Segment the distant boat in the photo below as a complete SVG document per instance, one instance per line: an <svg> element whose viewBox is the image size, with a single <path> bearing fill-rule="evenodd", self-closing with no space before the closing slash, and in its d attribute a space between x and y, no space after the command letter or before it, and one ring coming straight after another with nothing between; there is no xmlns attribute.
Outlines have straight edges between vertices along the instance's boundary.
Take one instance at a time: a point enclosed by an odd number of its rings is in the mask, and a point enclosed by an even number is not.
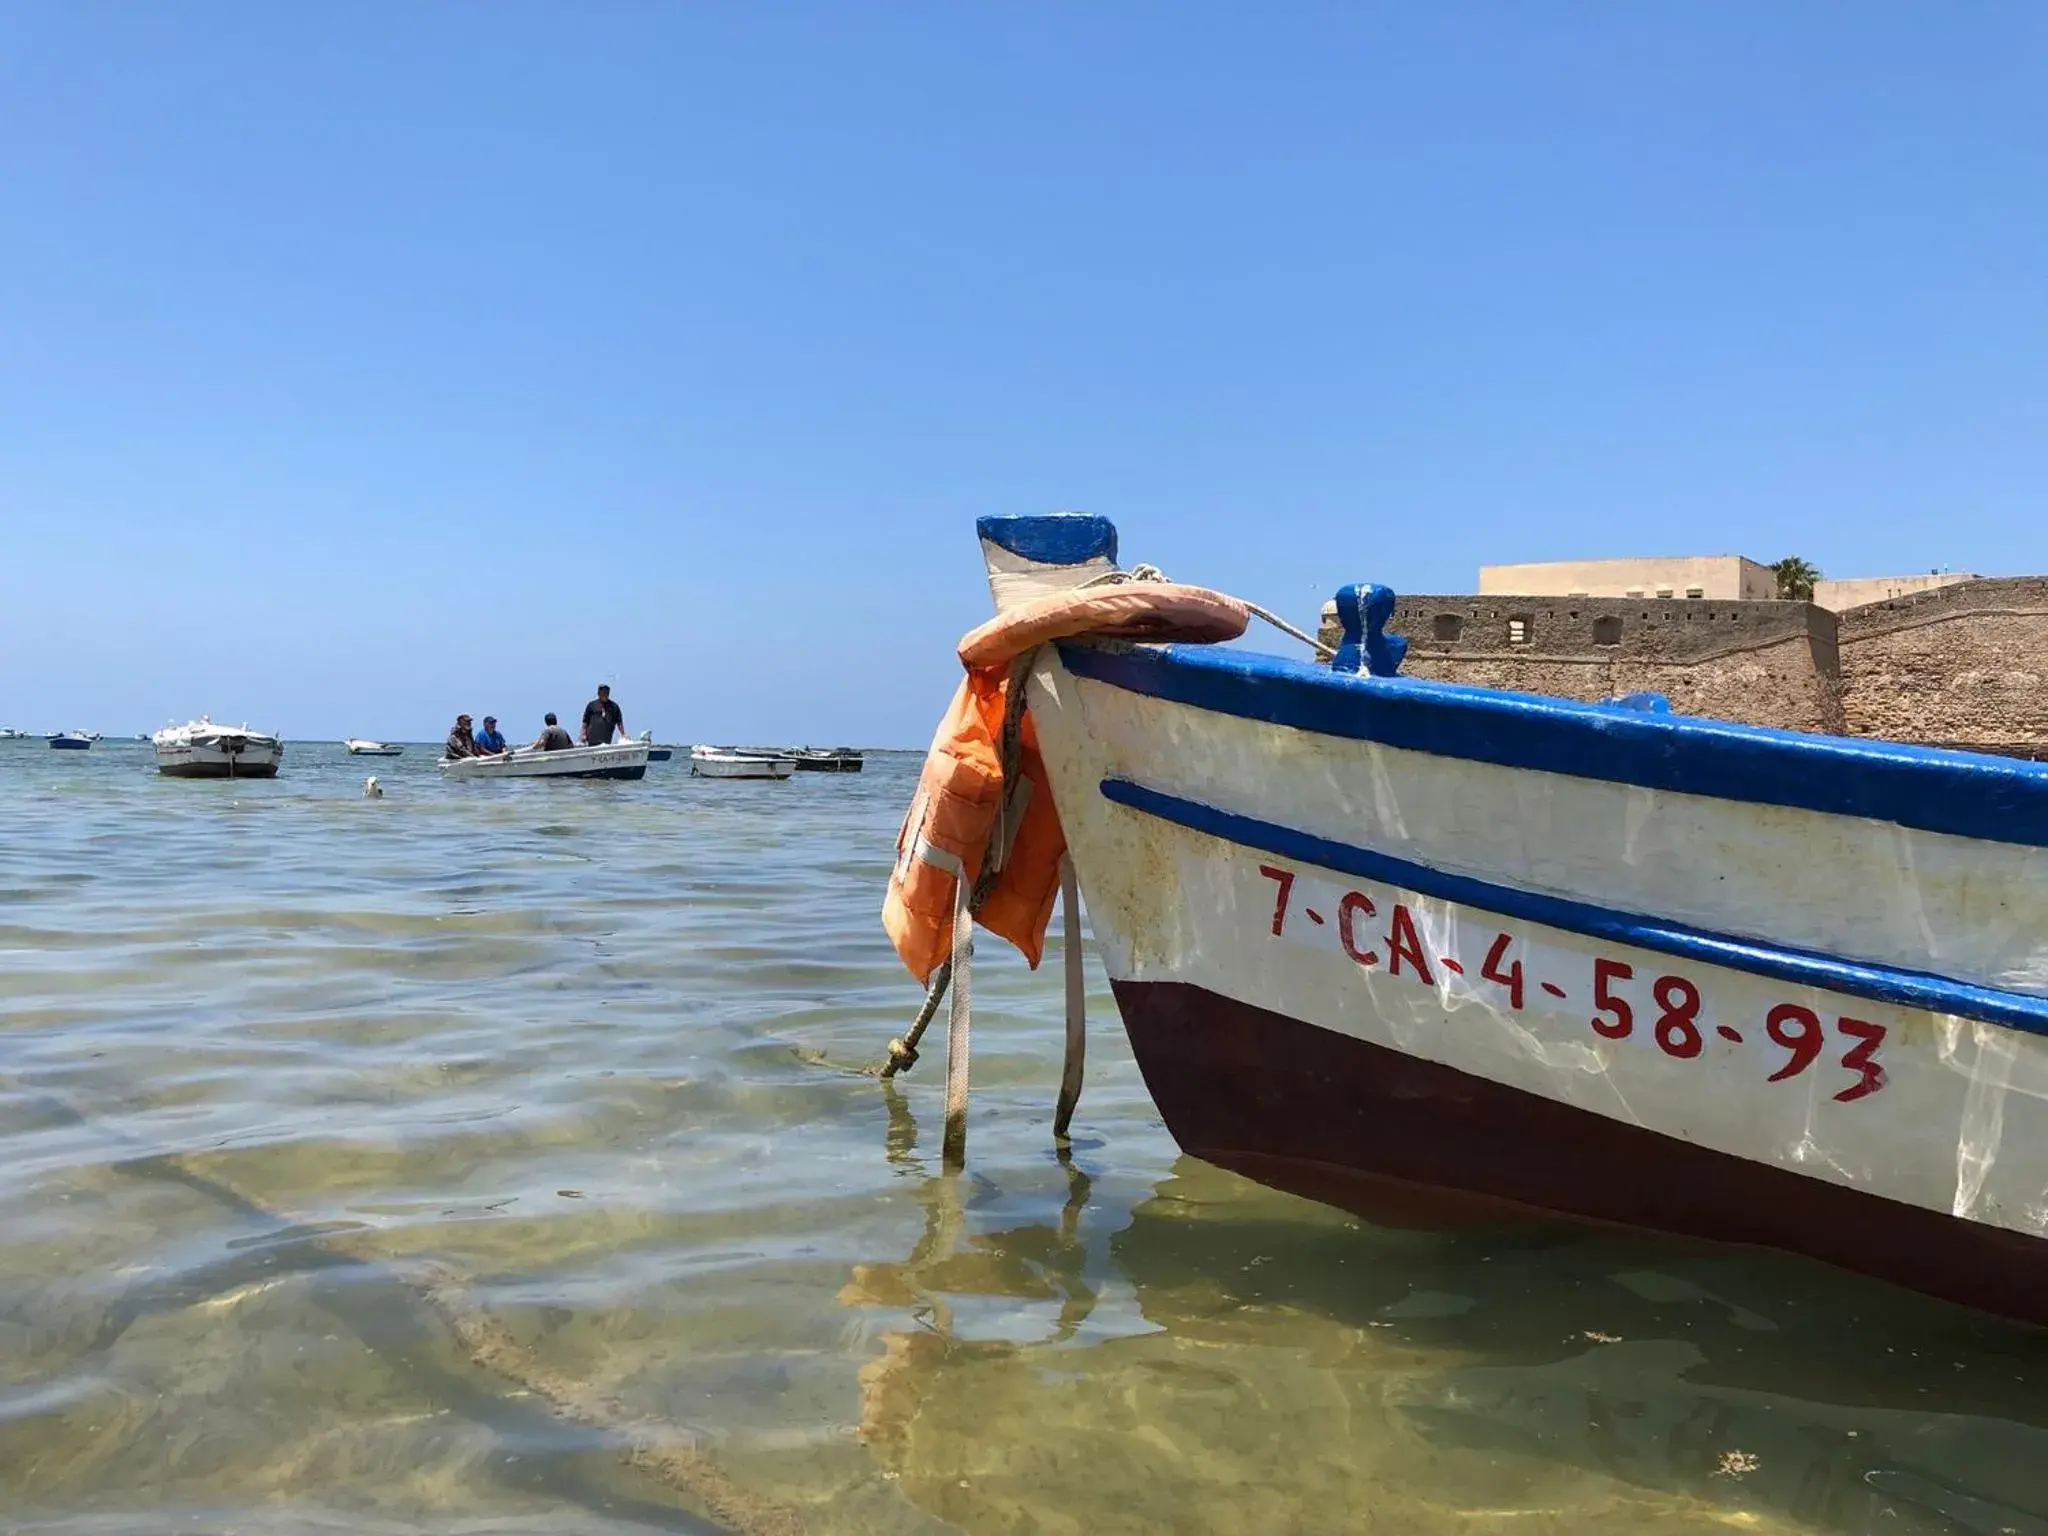
<svg viewBox="0 0 2048 1536"><path fill-rule="evenodd" d="M26 731L10 727L0 727L0 739L26 739L30 733Z"/></svg>
<svg viewBox="0 0 2048 1536"><path fill-rule="evenodd" d="M807 748L794 752L796 771L803 772L859 773L863 768L863 755L854 749L842 747L828 750Z"/></svg>
<svg viewBox="0 0 2048 1536"><path fill-rule="evenodd" d="M788 779L797 767L795 757L788 755L699 745L691 749L692 774L699 777L730 779Z"/></svg>
<svg viewBox="0 0 2048 1536"><path fill-rule="evenodd" d="M188 778L272 778L278 774L284 746L279 736L247 727L217 725L204 717L184 725L167 726L152 737L159 770L164 776Z"/></svg>
<svg viewBox="0 0 2048 1536"><path fill-rule="evenodd" d="M48 745L51 749L65 750L89 750L95 738L89 733L77 731L61 731L46 737Z"/></svg>
<svg viewBox="0 0 2048 1536"><path fill-rule="evenodd" d="M394 757L402 754L403 749L402 745L361 738L349 738L344 743L347 751L352 755L377 756L389 756Z"/></svg>
<svg viewBox="0 0 2048 1536"><path fill-rule="evenodd" d="M648 761L653 762L666 762L671 760L673 753L673 747L653 744L651 731L643 733L639 740L649 746Z"/></svg>
<svg viewBox="0 0 2048 1536"><path fill-rule="evenodd" d="M644 742L628 742L605 746L587 746L548 750L523 748L488 756L438 760L437 768L444 777L455 780L558 778L639 780L645 776L649 750Z"/></svg>

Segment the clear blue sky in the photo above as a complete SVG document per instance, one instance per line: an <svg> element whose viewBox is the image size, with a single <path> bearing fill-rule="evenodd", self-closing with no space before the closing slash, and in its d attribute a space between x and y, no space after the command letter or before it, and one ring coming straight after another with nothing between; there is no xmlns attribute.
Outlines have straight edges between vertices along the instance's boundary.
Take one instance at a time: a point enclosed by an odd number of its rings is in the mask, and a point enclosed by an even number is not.
<svg viewBox="0 0 2048 1536"><path fill-rule="evenodd" d="M1833 574L2048 568L2048 7L2014 3L1325 4L47 3L0 7L0 722L135 730L204 710L310 735L438 736L458 707L524 731L612 679L632 725L668 737L922 744L955 676L951 642L987 611L970 523L977 513L1082 508L1117 518L1127 554L1308 618L1341 580L1468 591L1481 561L1638 552L1803 553Z"/></svg>

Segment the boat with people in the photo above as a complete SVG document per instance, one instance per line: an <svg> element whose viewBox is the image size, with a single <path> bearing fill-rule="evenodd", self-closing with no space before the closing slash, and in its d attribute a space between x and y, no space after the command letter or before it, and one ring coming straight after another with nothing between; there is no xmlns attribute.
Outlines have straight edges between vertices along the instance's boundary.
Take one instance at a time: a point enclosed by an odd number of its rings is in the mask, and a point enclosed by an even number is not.
<svg viewBox="0 0 2048 1536"><path fill-rule="evenodd" d="M29 731L11 727L0 727L0 739L27 739L30 735Z"/></svg>
<svg viewBox="0 0 2048 1536"><path fill-rule="evenodd" d="M89 750L94 741L98 739L95 734L75 730L52 733L45 738L50 749L63 750Z"/></svg>
<svg viewBox="0 0 2048 1536"><path fill-rule="evenodd" d="M343 743L349 755L364 756L394 757L401 755L404 749L402 745L363 738L348 738Z"/></svg>
<svg viewBox="0 0 2048 1536"><path fill-rule="evenodd" d="M1787 1251L2003 1316L2048 1324L2048 839L2048 764L1854 739L1404 677L1387 588L1349 585L1336 598L1343 641L1325 661L1221 647L1263 609L1116 565L1117 532L1105 519L1073 516L982 519L978 528L997 616L961 642L966 674L901 831L884 919L901 956L928 988L924 1018L891 1052L890 1072L907 1066L978 926L1013 940L1035 964L1062 886L1070 924L1080 895L1144 1082L1182 1149L1272 1186L1400 1224L1562 1217ZM965 1147L967 1004L956 981L949 1039L948 1138ZM1055 1126L1063 1133L1081 1082L1079 945L1070 942L1068 1059Z"/></svg>
<svg viewBox="0 0 2048 1536"><path fill-rule="evenodd" d="M722 779L781 780L790 778L797 769L795 757L763 750L699 745L691 748L691 769L693 776Z"/></svg>
<svg viewBox="0 0 2048 1536"><path fill-rule="evenodd" d="M648 749L645 743L629 741L603 746L573 746L550 749L534 747L514 748L502 753L439 759L436 767L444 778L456 780L540 779L545 778L639 780L647 773Z"/></svg>
<svg viewBox="0 0 2048 1536"><path fill-rule="evenodd" d="M166 726L151 737L159 772L166 777L241 779L272 778L278 774L285 745L277 734L250 728L246 723L233 726L214 724L207 715L186 724Z"/></svg>

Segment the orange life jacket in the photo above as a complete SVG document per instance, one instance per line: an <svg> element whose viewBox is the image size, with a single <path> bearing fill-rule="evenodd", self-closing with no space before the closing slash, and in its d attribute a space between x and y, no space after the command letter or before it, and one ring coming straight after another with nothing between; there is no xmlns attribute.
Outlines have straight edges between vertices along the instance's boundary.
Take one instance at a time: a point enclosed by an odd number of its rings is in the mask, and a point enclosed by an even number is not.
<svg viewBox="0 0 2048 1536"><path fill-rule="evenodd" d="M1058 591L999 614L963 638L958 651L967 672L934 738L897 843L897 856L883 910L884 926L899 956L921 983L952 951L956 915L992 857L998 870L972 920L1016 945L1034 969L1042 957L1046 929L1059 891L1065 840L1028 711L1020 721L1015 780L1005 784L999 743L1011 688L1026 685L1016 659L1054 639L1089 633L1153 640L1226 640L1242 634L1250 618L1245 604L1211 590L1158 581Z"/></svg>

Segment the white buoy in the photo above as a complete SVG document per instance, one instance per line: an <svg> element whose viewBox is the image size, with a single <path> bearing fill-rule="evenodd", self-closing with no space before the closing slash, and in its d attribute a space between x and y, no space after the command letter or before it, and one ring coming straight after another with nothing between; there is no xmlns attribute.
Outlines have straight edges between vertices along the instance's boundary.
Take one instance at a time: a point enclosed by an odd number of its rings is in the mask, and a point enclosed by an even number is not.
<svg viewBox="0 0 2048 1536"><path fill-rule="evenodd" d="M366 798L377 798L382 797L384 792L376 775L371 775L365 781L363 793Z"/></svg>

